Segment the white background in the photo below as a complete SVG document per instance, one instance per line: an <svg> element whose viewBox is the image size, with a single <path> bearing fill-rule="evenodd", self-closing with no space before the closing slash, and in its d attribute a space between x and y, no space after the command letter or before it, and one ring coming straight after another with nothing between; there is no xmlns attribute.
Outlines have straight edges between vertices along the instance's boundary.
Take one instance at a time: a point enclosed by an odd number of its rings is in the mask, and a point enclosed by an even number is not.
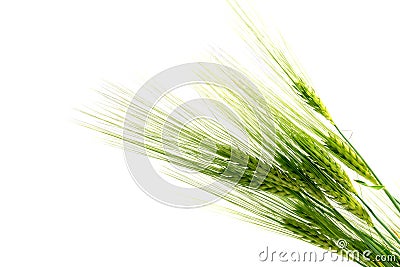
<svg viewBox="0 0 400 267"><path fill-rule="evenodd" d="M91 132L76 125L73 121L75 114L73 109L92 104L97 99L91 89L99 88L103 80L119 83L134 89L153 75L173 65L208 59L209 45L221 47L232 53L240 44L235 42L231 11L224 1L89 1L85 0L55 1L4 1L0 1L0 106L1 129L0 148L0 266L263 266L287 266L260 262L257 255L268 245L271 249L291 251L300 248L305 251L315 249L299 241L276 235L208 209L176 209L159 204L140 191L129 175L121 151L107 146ZM398 136L400 43L399 30L400 21L398 1L318 1L263 0L255 6L261 16L275 22L304 66L335 119L343 129L354 130L353 142L385 181L390 184L399 181L397 167L400 148Z"/></svg>

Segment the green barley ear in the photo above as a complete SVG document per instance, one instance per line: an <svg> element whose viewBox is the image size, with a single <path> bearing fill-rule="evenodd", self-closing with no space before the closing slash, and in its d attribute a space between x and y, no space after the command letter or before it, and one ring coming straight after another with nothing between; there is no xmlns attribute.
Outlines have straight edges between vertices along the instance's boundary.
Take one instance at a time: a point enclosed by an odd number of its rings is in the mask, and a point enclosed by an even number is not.
<svg viewBox="0 0 400 267"><path fill-rule="evenodd" d="M311 244L315 245L326 250L333 249L331 248L336 248L335 242L326 234L322 232L320 228L316 225L309 222L306 223L301 221L290 218L284 218L283 223L284 227L297 235L298 235L299 239L306 241Z"/></svg>
<svg viewBox="0 0 400 267"><path fill-rule="evenodd" d="M267 164L264 163L255 157L249 155L244 152L229 145L223 144L216 144L217 149L216 153L217 155L209 167L201 171L201 172L221 180L237 182L237 185L247 187L256 187L253 189L264 191L281 197L296 198L294 192L296 192L300 190L294 185L288 182L285 176L280 171L275 168L269 168ZM241 164L245 169L240 171L235 171L235 169L240 168ZM243 165L243 162L237 162L244 159L248 161ZM233 163L232 164L227 171L229 163Z"/></svg>
<svg viewBox="0 0 400 267"><path fill-rule="evenodd" d="M283 226L300 237L300 239L327 250L331 250L342 251L342 249L349 251L358 251L362 252L369 249L367 245L359 239L348 235L344 235L340 225L330 222L329 218L323 216L312 207L309 207L310 203L302 202L297 202L295 213L300 219L296 219L288 216L283 218ZM346 240L346 248L338 246L338 240ZM366 259L367 263L370 259ZM346 256L346 253L342 254Z"/></svg>
<svg viewBox="0 0 400 267"><path fill-rule="evenodd" d="M329 134L329 138L326 138L325 144L337 157L339 159L348 167L353 170L366 179L375 185L378 185L378 183L361 157L346 143L338 136L330 132Z"/></svg>
<svg viewBox="0 0 400 267"><path fill-rule="evenodd" d="M325 173L332 179L339 184L344 188L350 192L357 194L352 183L351 182L349 177L342 167L333 156L329 153L325 147L318 143L310 136L304 134L292 136L303 150L311 156L313 160L321 171Z"/></svg>
<svg viewBox="0 0 400 267"><path fill-rule="evenodd" d="M303 193L326 205L330 205L329 201L328 201L323 193L314 183L310 183L303 178L296 170L292 170L288 165L281 165L282 170L274 166L269 168L267 165L258 159L228 145L222 144L217 144L217 157L213 160L213 165L208 167L203 173L224 180L233 181L237 181L238 185L248 187L252 187L254 181L260 180L256 184L256 189L260 190L280 196L295 199L297 198L296 193ZM247 168L239 178L238 176L240 172L232 172L226 173L226 168L231 161L236 166L240 165L234 159L248 158Z"/></svg>
<svg viewBox="0 0 400 267"><path fill-rule="evenodd" d="M323 103L319 96L318 96L313 88L300 79L296 82L294 82L293 88L298 95L311 107L317 112L323 116L333 125L335 125L335 124L330 114L327 109L327 108Z"/></svg>
<svg viewBox="0 0 400 267"><path fill-rule="evenodd" d="M305 170L304 172L310 179L316 183L331 200L338 204L344 209L366 222L370 226L374 226L371 218L367 211L364 208L361 203L356 200L355 197L348 192L344 190L340 190L334 186L325 179L324 179L322 174L317 171L313 172L314 171Z"/></svg>
<svg viewBox="0 0 400 267"><path fill-rule="evenodd" d="M304 175L309 180L316 184L326 196L346 210L364 221L371 226L373 225L372 221L368 213L360 203L355 199L354 194L357 194L348 176L338 163L326 150L323 146L318 144L313 138L305 133L292 133L291 136L293 142L299 146L302 150L295 150L298 155L306 153L302 160L303 162L301 168Z"/></svg>
<svg viewBox="0 0 400 267"><path fill-rule="evenodd" d="M296 184L296 185L300 190L302 192L314 199L328 206L332 206L331 205L327 199L322 191L314 181L308 181L303 173L298 170L293 169L291 165L281 162L280 165L283 170L284 170L285 176L292 180L292 183Z"/></svg>

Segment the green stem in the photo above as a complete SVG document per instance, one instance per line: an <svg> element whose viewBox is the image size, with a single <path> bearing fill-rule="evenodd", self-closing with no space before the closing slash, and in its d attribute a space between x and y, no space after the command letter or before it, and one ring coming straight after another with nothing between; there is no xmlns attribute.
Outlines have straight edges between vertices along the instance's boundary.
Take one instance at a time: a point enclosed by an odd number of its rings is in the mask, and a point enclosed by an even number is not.
<svg viewBox="0 0 400 267"><path fill-rule="evenodd" d="M382 221L373 211L363 199L357 195L357 197L369 211L373 216L385 229L392 237L392 238L396 240L399 245L400 243L400 241L398 237L388 228L386 224L382 222ZM374 226L373 228L382 239L391 247L400 255L400 251L380 233L376 227Z"/></svg>
<svg viewBox="0 0 400 267"><path fill-rule="evenodd" d="M375 240L370 238L369 236L364 234L364 232L359 230L351 223L339 212L335 209L331 210L337 219L338 219L353 231L357 236L361 238L370 249L377 255L386 255L385 249L382 248L380 243L376 242ZM394 267L390 265L389 265L385 262L381 263L385 266L389 266Z"/></svg>

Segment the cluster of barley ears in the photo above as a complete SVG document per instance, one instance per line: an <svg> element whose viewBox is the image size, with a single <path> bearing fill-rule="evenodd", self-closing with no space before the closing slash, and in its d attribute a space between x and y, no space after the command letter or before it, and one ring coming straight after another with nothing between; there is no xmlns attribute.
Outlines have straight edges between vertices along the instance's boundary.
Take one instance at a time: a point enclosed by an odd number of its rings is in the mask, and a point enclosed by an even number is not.
<svg viewBox="0 0 400 267"><path fill-rule="evenodd" d="M351 259L363 266L400 266L400 246L397 223L400 216L400 203L388 190L363 158L342 133L303 71L282 42L274 42L259 29L251 17L233 0L230 5L239 17L246 34L245 40L256 56L261 69L265 72L265 78L254 75L232 57L220 54L215 58L219 62L244 72L262 92L262 98L246 88L242 88L259 107L268 107L268 111L260 110L269 116L251 116L252 108L235 91L210 84L196 87L197 93L203 97L215 99L230 107L241 120L240 125L250 138L245 140L226 131L216 123L208 120L196 120L184 125L182 118L189 117L195 112L185 109L174 117L169 116L167 109L162 107L152 107L151 114L145 113L150 103L143 99L132 106L131 101L135 94L129 90L112 84L107 85L99 92L104 98L104 104L99 108L82 111L87 117L83 125L107 136L107 141L116 146L128 145L129 149L140 152L143 147L147 155L161 162L166 162L196 173L167 171L168 176L205 190L225 200L230 206L227 210L244 220L276 232L299 239L324 249L356 251L372 251L368 258ZM233 185L233 189L226 195L218 186L203 187L210 179ZM397 255L394 262L378 262L374 260L376 255ZM171 95L166 98L166 103L177 106L182 102L177 95ZM343 239L350 244L345 248L338 247L336 241ZM138 128L138 121L146 124L146 129L143 133ZM177 144L176 150L166 150L165 145ZM267 76L277 86L267 86L265 82ZM231 77L233 83L241 85L235 77ZM233 124L239 124L235 118L231 118Z"/></svg>

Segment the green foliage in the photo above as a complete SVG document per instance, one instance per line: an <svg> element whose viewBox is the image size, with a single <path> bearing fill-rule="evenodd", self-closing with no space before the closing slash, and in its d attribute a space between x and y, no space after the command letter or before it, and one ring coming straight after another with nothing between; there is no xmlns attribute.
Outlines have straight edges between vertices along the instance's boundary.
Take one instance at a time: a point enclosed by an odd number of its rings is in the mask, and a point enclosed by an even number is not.
<svg viewBox="0 0 400 267"><path fill-rule="evenodd" d="M298 64L291 56L286 46L278 44L256 27L251 18L234 0L229 4L239 17L247 34L244 39L254 52L262 70L278 86L271 88L264 84L263 78L253 74L229 57L218 58L222 62L244 72L259 88L263 95L256 95L246 87L242 88L248 98L261 107L259 117L252 114L253 108L237 94L227 88L223 90L213 85L203 85L196 89L203 96L220 101L234 111L241 121L240 125L249 138L245 140L226 131L213 121L199 120L186 125L178 119L169 117L168 111L160 107L153 107L150 115L145 112L149 105L144 99L129 106L134 93L112 84L99 93L105 98L104 105L97 109L84 111L88 119L81 124L106 136L109 143L122 147L124 141L130 150L137 151L146 150L147 155L161 162L167 162L196 172L196 176L170 171L169 176L205 190L220 197L233 207L227 210L242 219L270 230L302 240L325 249L338 249L336 241L340 239L348 240L349 245L347 249L362 252L368 249L372 252L371 256L399 254L400 243L396 233L400 231L396 223L400 217L399 202L390 194L358 152L341 133L322 101L318 96ZM218 188L202 187L208 178L236 185L229 194L222 194ZM356 261L364 266L400 266L399 262L376 262L363 259ZM364 188L372 188L371 198L365 198L361 191L356 189L352 181ZM183 102L176 96L169 96L166 101L171 105L178 105ZM194 110L184 110L178 116L190 116ZM164 147L173 143L178 147L174 150L166 151ZM138 121L146 125L145 132L140 131ZM373 185L359 179L352 179L356 174ZM389 199L377 194L384 192ZM232 82L240 84L233 76ZM234 125L239 123L232 118ZM123 131L130 133L124 136ZM388 215L389 210L393 216Z"/></svg>

